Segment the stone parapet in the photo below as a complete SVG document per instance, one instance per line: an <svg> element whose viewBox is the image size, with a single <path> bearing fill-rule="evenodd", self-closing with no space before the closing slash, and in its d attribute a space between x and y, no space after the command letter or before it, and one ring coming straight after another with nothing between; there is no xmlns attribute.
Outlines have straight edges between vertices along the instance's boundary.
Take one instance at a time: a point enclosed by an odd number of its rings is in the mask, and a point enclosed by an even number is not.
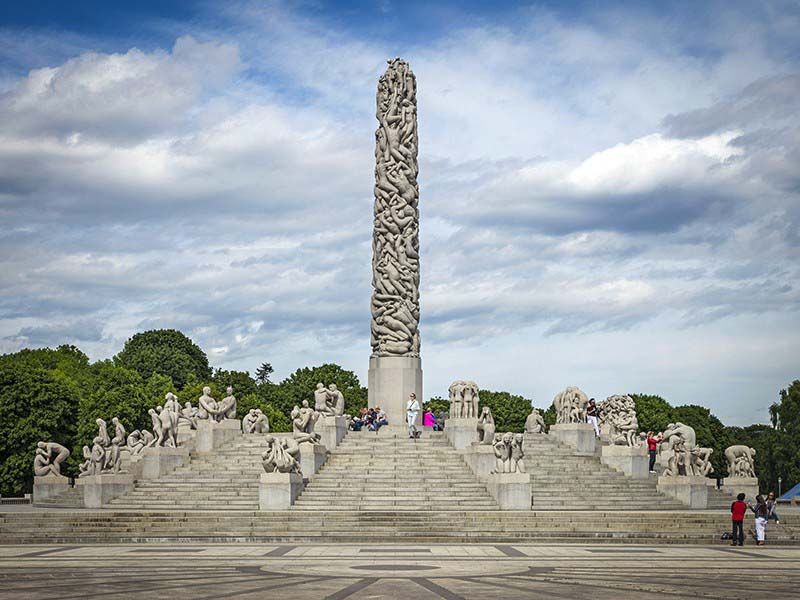
<svg viewBox="0 0 800 600"><path fill-rule="evenodd" d="M322 415L315 424L313 431L321 436L321 442L327 449L332 450L343 440L347 432L347 419L343 416Z"/></svg>
<svg viewBox="0 0 800 600"><path fill-rule="evenodd" d="M81 477L76 480L76 487L82 488L83 494L84 506L87 508L100 508L112 499L123 495L132 490L134 486L134 480L133 475L129 473L125 474L105 474Z"/></svg>
<svg viewBox="0 0 800 600"><path fill-rule="evenodd" d="M206 453L211 452L226 442L237 438L242 435L241 424L241 419L226 419L220 422L215 422L209 419L198 420L198 426L195 439L197 452L202 453Z"/></svg>
<svg viewBox="0 0 800 600"><path fill-rule="evenodd" d="M181 447L177 448L163 447L151 447L143 449L140 462L141 468L140 479L156 479L162 476L170 473L176 468L189 462L189 450Z"/></svg>
<svg viewBox="0 0 800 600"><path fill-rule="evenodd" d="M33 499L34 506L41 501L66 493L70 489L69 480L67 477L51 473L45 476L34 476Z"/></svg>
<svg viewBox="0 0 800 600"><path fill-rule="evenodd" d="M493 446L480 444L474 441L470 446L460 451L463 456L465 461L475 475L478 480L485 483L491 472L496 467L496 459Z"/></svg>
<svg viewBox="0 0 800 600"><path fill-rule="evenodd" d="M303 479L308 480L313 479L314 475L318 473L326 461L328 453L326 447L320 444L313 444L309 442L304 442L299 445L299 461Z"/></svg>
<svg viewBox="0 0 800 600"><path fill-rule="evenodd" d="M531 478L530 474L524 473L490 473L487 478L487 488L498 504L501 510L525 510L530 511L532 498Z"/></svg>
<svg viewBox="0 0 800 600"><path fill-rule="evenodd" d="M576 454L581 455L596 455L596 437L594 429L592 425L587 423L569 423L567 424L555 424L550 427L549 434L563 444L567 445L574 449Z"/></svg>
<svg viewBox="0 0 800 600"><path fill-rule="evenodd" d="M601 451L601 462L630 477L636 479L647 479L649 476L649 456L645 447L632 447L617 445L603 445Z"/></svg>
<svg viewBox="0 0 800 600"><path fill-rule="evenodd" d="M674 497L692 509L706 509L708 505L708 491L707 478L700 476L687 476L683 475L675 476L662 476L658 478L657 490Z"/></svg>
<svg viewBox="0 0 800 600"><path fill-rule="evenodd" d="M261 511L275 511L288 510L302 491L303 487L303 475L295 473L262 473L260 476L259 489L259 507Z"/></svg>

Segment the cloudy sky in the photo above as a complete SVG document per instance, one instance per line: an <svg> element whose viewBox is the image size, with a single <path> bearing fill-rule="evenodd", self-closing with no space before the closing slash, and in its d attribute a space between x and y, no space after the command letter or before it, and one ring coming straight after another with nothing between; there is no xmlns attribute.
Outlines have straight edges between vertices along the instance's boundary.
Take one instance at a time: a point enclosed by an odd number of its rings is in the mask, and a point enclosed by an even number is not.
<svg viewBox="0 0 800 600"><path fill-rule="evenodd" d="M375 86L390 57L407 59L418 77L422 260L421 325L425 396L444 394L452 379L473 378L483 387L518 392L544 407L563 386L577 385L596 398L627 392L657 393L675 404L704 403L729 425L768 420L766 408L800 371L800 2L564 3L404 2L160 2L113 8L108 2L3 3L0 18L0 351L75 343L94 359L110 357L137 331L161 327L180 328L206 350L214 366L251 370L269 360L280 379L301 366L335 361L367 380Z"/></svg>

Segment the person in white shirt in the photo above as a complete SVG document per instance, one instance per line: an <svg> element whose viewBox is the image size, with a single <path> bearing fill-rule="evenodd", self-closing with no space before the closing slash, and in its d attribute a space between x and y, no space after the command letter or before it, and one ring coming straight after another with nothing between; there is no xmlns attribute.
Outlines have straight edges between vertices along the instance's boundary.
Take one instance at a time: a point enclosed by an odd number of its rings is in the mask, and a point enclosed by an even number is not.
<svg viewBox="0 0 800 600"><path fill-rule="evenodd" d="M415 393L411 393L407 405L407 418L409 434L409 438L416 438L418 431L416 424L417 418L420 411L420 406Z"/></svg>

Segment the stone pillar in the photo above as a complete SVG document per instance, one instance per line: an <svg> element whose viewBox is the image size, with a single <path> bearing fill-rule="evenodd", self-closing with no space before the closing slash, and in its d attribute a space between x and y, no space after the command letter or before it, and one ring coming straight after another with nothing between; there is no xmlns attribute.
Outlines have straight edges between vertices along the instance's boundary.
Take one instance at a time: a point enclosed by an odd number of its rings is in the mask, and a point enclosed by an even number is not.
<svg viewBox="0 0 800 600"><path fill-rule="evenodd" d="M498 504L501 510L531 510L532 503L531 488L531 478L530 474L524 473L493 473L488 475L487 482L487 488Z"/></svg>
<svg viewBox="0 0 800 600"><path fill-rule="evenodd" d="M462 452L466 462L479 481L484 483L487 482L489 475L496 465L496 459L493 446L489 445L484 445L474 442L467 447Z"/></svg>
<svg viewBox="0 0 800 600"><path fill-rule="evenodd" d="M596 438L593 426L587 423L567 423L563 424L555 424L550 427L549 434L561 443L572 447L577 455L595 455L596 451Z"/></svg>
<svg viewBox="0 0 800 600"><path fill-rule="evenodd" d="M309 442L299 443L299 461L303 479L310 480L317 474L326 461L327 453L325 446L318 444L313 444Z"/></svg>
<svg viewBox="0 0 800 600"><path fill-rule="evenodd" d="M105 474L81 477L76 480L76 487L80 487L83 492L84 506L87 508L100 508L114 498L124 495L133 489L134 485L133 474L110 474Z"/></svg>
<svg viewBox="0 0 800 600"><path fill-rule="evenodd" d="M469 448L473 442L479 442L479 435L477 429L478 418L448 418L446 422L444 430L446 436L453 447L459 450Z"/></svg>
<svg viewBox="0 0 800 600"><path fill-rule="evenodd" d="M141 479L156 479L171 472L176 468L189 462L189 452L187 448L152 447L143 449L141 463Z"/></svg>
<svg viewBox="0 0 800 600"><path fill-rule="evenodd" d="M66 493L70 488L69 483L69 479L65 476L49 473L48 475L42 476L34 476L33 499L34 506L41 501Z"/></svg>
<svg viewBox="0 0 800 600"><path fill-rule="evenodd" d="M706 483L707 478L700 476L682 476L659 476L657 486L658 491L674 497L692 509L705 509L708 505L708 487Z"/></svg>
<svg viewBox="0 0 800 600"><path fill-rule="evenodd" d="M333 450L344 438L347 432L347 421L344 416L338 416L322 415L314 426L314 432L321 436L321 443L329 450Z"/></svg>
<svg viewBox="0 0 800 600"><path fill-rule="evenodd" d="M723 490L734 498L740 493L746 493L746 501L750 502L754 502L756 497L759 493L759 483L758 478L740 477L728 477L723 479Z"/></svg>
<svg viewBox="0 0 800 600"><path fill-rule="evenodd" d="M241 420L237 419L226 419L218 423L208 419L198 420L198 426L196 436L196 448L198 453L207 453L212 451L226 442L237 438L242 435L241 426Z"/></svg>
<svg viewBox="0 0 800 600"><path fill-rule="evenodd" d="M302 491L303 489L303 475L296 473L262 473L260 477L259 490L259 508L263 511L275 511L288 510Z"/></svg>
<svg viewBox="0 0 800 600"><path fill-rule="evenodd" d="M406 427L406 403L410 393L414 392L421 407L423 402L419 325L419 214L418 161L416 78L406 62L398 58L389 61L389 66L379 81L376 100L379 125L376 132L372 282L374 289L371 304L371 354L368 378L368 402L370 406L380 406L387 414L390 427Z"/></svg>
<svg viewBox="0 0 800 600"><path fill-rule="evenodd" d="M603 445L601 451L601 462L617 470L634 479L647 479L649 476L649 455L645 446L631 447L619 445Z"/></svg>

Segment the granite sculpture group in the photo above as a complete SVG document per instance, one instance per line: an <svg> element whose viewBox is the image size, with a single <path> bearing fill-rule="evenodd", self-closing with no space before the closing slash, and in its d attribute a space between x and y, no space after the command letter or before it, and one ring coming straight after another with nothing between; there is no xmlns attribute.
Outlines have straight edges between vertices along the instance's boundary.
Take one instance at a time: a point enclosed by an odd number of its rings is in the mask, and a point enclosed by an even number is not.
<svg viewBox="0 0 800 600"><path fill-rule="evenodd" d="M479 416L479 389L477 385L474 381L463 381L459 380L452 383L449 388L450 418L475 418Z"/></svg>
<svg viewBox="0 0 800 600"><path fill-rule="evenodd" d="M626 445L630 447L640 446L642 442L641 438L638 434L638 421L635 408L635 403L632 397L628 395L615 395L609 397L599 405L600 413L600 427L611 443L617 445Z"/></svg>
<svg viewBox="0 0 800 600"><path fill-rule="evenodd" d="M496 465L493 474L506 473L525 473L524 460L524 450L523 446L524 438L522 434L515 434L511 432L507 432L502 434L495 434L493 442L493 447L496 460Z"/></svg>
<svg viewBox="0 0 800 600"><path fill-rule="evenodd" d="M555 396L553 403L556 413L556 424L586 423L586 412L589 402L588 396L577 387L569 387Z"/></svg>
<svg viewBox="0 0 800 600"><path fill-rule="evenodd" d="M314 392L315 405L314 409L322 415L344 416L345 401L342 393L334 383L326 387L323 383L318 383Z"/></svg>

